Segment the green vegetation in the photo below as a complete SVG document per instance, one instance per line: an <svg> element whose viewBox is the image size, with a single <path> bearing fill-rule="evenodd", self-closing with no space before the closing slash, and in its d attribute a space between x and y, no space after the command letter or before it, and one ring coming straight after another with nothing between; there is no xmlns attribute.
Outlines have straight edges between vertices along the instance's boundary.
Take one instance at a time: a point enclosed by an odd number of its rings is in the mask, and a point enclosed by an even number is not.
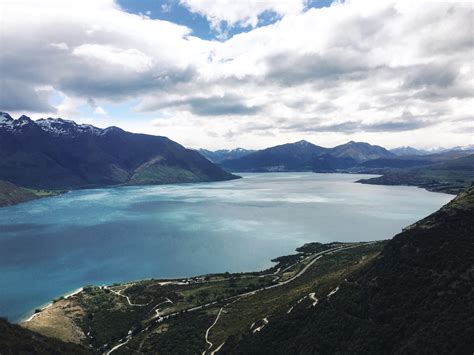
<svg viewBox="0 0 474 355"><path fill-rule="evenodd" d="M38 198L57 195L60 192L45 190L35 190L23 188L17 186L9 182L4 181L0 181L0 207L12 205L33 200Z"/></svg>
<svg viewBox="0 0 474 355"><path fill-rule="evenodd" d="M208 180L209 178L202 174L201 174L175 166L165 166L158 164L159 160L146 164L135 171L129 182L131 184L153 184L158 183L163 184L180 182L178 183L199 182Z"/></svg>
<svg viewBox="0 0 474 355"><path fill-rule="evenodd" d="M67 299L71 304L65 310L66 316L72 318L86 336L82 344L102 352L122 343L115 353L148 352L152 349L160 349L160 353L201 353L208 345L205 340L205 333L223 307L221 318L209 334L209 340L217 345L229 338L240 338L246 334L252 323L256 324L264 318L286 311L297 304L299 299L307 298L309 292L326 293L352 271L359 268L378 254L384 242L373 244L356 243L352 244L333 243L329 244L311 243L297 249L299 253L288 257L276 258L280 261L276 266L264 272L246 273L227 273L208 275L180 280L149 280L107 287L86 286L83 291Z"/></svg>

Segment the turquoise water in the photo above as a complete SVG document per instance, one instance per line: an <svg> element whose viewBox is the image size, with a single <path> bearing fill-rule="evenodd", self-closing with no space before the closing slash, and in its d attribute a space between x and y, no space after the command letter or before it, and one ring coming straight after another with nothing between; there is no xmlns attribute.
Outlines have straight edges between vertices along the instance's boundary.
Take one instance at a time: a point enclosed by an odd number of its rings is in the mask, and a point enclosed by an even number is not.
<svg viewBox="0 0 474 355"><path fill-rule="evenodd" d="M225 182L159 186L124 187L74 191L63 195L0 209L0 314L15 322L35 308L62 294L87 284L107 284L135 279L176 277L226 271L247 271L266 268L271 265L270 259L287 254L306 242L354 241L386 239L401 231L403 227L436 210L453 197L448 195L433 193L412 187L372 186L352 183L366 176L356 175L297 173L277 173L273 174L243 174L244 179Z"/></svg>

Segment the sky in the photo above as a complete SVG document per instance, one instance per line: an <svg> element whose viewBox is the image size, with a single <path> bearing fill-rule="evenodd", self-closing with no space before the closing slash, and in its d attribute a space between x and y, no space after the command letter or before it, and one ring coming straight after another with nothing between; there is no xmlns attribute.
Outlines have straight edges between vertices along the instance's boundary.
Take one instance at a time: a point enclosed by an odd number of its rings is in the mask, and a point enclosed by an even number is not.
<svg viewBox="0 0 474 355"><path fill-rule="evenodd" d="M301 0L0 0L0 110L17 117L24 114L33 118L60 117L101 127L115 125L129 131L166 136L188 147L214 149L240 147L258 149L303 139L319 145L330 147L352 140L369 142L391 148L408 145L419 148L448 147L474 144L474 52L473 5L472 1Z"/></svg>

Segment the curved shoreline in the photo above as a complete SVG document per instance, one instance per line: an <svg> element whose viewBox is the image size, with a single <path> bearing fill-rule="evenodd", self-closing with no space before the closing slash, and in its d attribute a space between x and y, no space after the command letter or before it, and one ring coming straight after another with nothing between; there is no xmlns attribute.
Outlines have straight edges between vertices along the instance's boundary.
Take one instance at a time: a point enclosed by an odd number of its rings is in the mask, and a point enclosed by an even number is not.
<svg viewBox="0 0 474 355"><path fill-rule="evenodd" d="M17 324L29 322L32 320L39 314L43 311L52 306L55 302L51 301L45 304L44 304L38 308L33 309L35 310L30 311L26 314L20 318L18 322L16 322ZM68 292L58 296L58 297L62 297L65 299L67 299L81 292L85 288L81 287L79 288ZM36 309L40 309L40 312L35 312ZM29 315L32 311L34 313L30 315Z"/></svg>

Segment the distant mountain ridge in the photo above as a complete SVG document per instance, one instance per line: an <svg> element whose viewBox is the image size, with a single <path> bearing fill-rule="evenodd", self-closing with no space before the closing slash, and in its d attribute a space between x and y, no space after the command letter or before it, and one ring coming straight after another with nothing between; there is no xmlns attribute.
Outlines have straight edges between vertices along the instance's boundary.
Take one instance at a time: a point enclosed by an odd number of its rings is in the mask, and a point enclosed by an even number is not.
<svg viewBox="0 0 474 355"><path fill-rule="evenodd" d="M249 150L241 148L237 148L233 149L222 149L214 151L203 149L199 149L198 152L205 157L211 161L215 163L219 163L225 160L240 158L241 157L249 154L255 152L255 150Z"/></svg>
<svg viewBox="0 0 474 355"><path fill-rule="evenodd" d="M358 142L350 141L348 143L331 148L328 150L328 154L340 158L351 158L358 162L368 161L368 160L384 158L393 158L395 155L386 149L380 146L374 145L369 144L364 142Z"/></svg>
<svg viewBox="0 0 474 355"><path fill-rule="evenodd" d="M280 145L246 154L238 158L223 160L217 163L229 172L284 172L349 173L383 174L383 177L362 181L366 183L397 185L412 185L425 187L429 190L451 193L457 193L470 184L473 179L470 168L473 163L470 159L460 160L465 168L455 171L454 167L448 168L436 169L437 164L465 157L474 153L470 146L445 149L435 152L424 150L417 150L411 147L401 147L390 151L380 146L365 143L352 141L332 148L327 148L315 145L303 140L297 142ZM427 173L422 173L424 168Z"/></svg>
<svg viewBox="0 0 474 355"><path fill-rule="evenodd" d="M116 127L110 127L103 129L58 118L51 118L34 121L24 115L15 121L8 113L0 113L0 179L25 187L56 189L79 188L123 184L154 184L196 182L229 180L237 177L225 171L208 160L195 151L188 149L165 137L130 133Z"/></svg>
<svg viewBox="0 0 474 355"><path fill-rule="evenodd" d="M450 148L439 148L425 149L417 149L409 146L405 146L392 149L389 151L398 156L409 156L426 155L430 155L443 153L454 152L470 151L474 152L474 144L464 146L458 146Z"/></svg>
<svg viewBox="0 0 474 355"><path fill-rule="evenodd" d="M236 159L232 159L221 162L221 166L231 171L262 172L297 171L312 171L314 163L313 159L325 152L326 149L303 140L297 142L280 145L261 150L255 152Z"/></svg>
<svg viewBox="0 0 474 355"><path fill-rule="evenodd" d="M422 155L429 154L429 152L424 150L417 149L409 146L405 146L401 147L395 148L389 151L398 156L403 156Z"/></svg>
<svg viewBox="0 0 474 355"><path fill-rule="evenodd" d="M340 169L346 169L355 166L360 162L378 158L392 158L396 156L381 146L376 146L361 142L351 142L332 148L327 148L315 145L302 139L302 141L280 145L272 147L251 153L236 159L225 160L220 163L224 168L230 171L255 172L288 171L305 171L328 172L334 171Z"/></svg>

